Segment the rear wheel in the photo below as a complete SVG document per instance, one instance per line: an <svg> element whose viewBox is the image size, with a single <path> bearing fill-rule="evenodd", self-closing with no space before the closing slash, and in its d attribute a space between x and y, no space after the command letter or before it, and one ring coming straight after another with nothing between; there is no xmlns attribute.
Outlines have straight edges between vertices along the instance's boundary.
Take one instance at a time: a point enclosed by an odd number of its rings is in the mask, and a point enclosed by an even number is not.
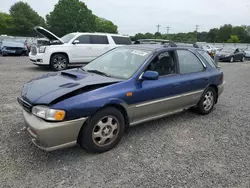
<svg viewBox="0 0 250 188"><path fill-rule="evenodd" d="M62 54L56 54L52 56L50 61L50 65L53 70L58 71L64 70L67 69L68 65L68 59L66 55Z"/></svg>
<svg viewBox="0 0 250 188"><path fill-rule="evenodd" d="M94 115L90 120L90 121L83 125L82 129L79 135L79 144L83 147L85 147L88 151L96 153L100 153L108 151L115 147L120 141L122 137L125 130L125 121L123 116L121 112L115 108L111 107L108 107L101 110Z"/></svg>
<svg viewBox="0 0 250 188"><path fill-rule="evenodd" d="M215 104L217 95L215 89L211 87L209 87L205 92L201 98L196 108L196 112L202 115L206 115L210 113L213 109Z"/></svg>

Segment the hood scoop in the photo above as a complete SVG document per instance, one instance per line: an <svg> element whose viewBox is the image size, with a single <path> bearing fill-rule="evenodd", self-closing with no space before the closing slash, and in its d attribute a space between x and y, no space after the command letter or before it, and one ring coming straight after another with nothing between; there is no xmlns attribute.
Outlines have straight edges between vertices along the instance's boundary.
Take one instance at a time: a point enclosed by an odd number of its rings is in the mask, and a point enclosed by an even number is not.
<svg viewBox="0 0 250 188"><path fill-rule="evenodd" d="M62 85L61 85L58 87L65 88L70 88L80 85L79 83L67 83Z"/></svg>

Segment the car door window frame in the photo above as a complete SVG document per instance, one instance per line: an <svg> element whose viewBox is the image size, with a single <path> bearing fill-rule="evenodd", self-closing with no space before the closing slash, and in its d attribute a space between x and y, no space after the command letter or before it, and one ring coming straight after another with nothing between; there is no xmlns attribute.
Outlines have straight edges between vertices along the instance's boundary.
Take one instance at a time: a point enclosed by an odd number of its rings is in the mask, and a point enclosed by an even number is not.
<svg viewBox="0 0 250 188"><path fill-rule="evenodd" d="M177 56L176 50L172 49L168 50L166 50L155 53L150 59L146 65L143 66L145 66L144 68L139 75L137 79L137 80L141 80L142 75L146 72L146 70L148 67L156 57L163 53L170 52L172 52L174 57L173 58L173 59L175 63L176 69L176 73L164 75L160 75L162 76L159 75L159 79L160 78L168 77L178 75L179 73L179 68Z"/></svg>
<svg viewBox="0 0 250 188"><path fill-rule="evenodd" d="M205 64L201 58L192 50L188 49L176 49L176 53L177 57L176 55L178 67L178 74L183 75L193 74L196 73L205 72L207 68L206 64ZM195 72L185 73L181 73L180 70L180 62L179 57L177 51L181 51L181 50L190 52L192 54L197 58L199 63L202 65L203 69L203 70Z"/></svg>

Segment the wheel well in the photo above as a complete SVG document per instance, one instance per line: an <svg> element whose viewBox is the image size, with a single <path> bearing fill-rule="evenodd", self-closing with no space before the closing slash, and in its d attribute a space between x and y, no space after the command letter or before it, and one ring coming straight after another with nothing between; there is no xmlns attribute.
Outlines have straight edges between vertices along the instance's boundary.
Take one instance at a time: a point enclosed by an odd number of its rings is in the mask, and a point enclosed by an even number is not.
<svg viewBox="0 0 250 188"><path fill-rule="evenodd" d="M69 63L69 58L67 53L63 52L56 52L52 54L51 53L50 59L50 63L52 58L52 57L57 54L62 54L66 56Z"/></svg>
<svg viewBox="0 0 250 188"><path fill-rule="evenodd" d="M215 100L216 104L218 100L218 87L215 85L211 85L208 87L214 88L216 92L216 102Z"/></svg>
<svg viewBox="0 0 250 188"><path fill-rule="evenodd" d="M99 110L94 113L96 113L100 110L107 107L113 107L120 111L122 114L124 118L125 122L125 130L128 130L129 126L129 118L126 110L122 105L116 104L110 104L106 105L99 109ZM79 136L81 133L82 130L83 132L83 128L84 124L88 123L89 119L89 117L86 122L85 121L81 128L78 135L77 140L78 145L80 143L79 140Z"/></svg>
<svg viewBox="0 0 250 188"><path fill-rule="evenodd" d="M104 105L104 109L106 107L113 107L120 111L124 117L125 123L125 127L126 129L129 128L129 118L126 110L122 105L116 104L109 104L105 106Z"/></svg>

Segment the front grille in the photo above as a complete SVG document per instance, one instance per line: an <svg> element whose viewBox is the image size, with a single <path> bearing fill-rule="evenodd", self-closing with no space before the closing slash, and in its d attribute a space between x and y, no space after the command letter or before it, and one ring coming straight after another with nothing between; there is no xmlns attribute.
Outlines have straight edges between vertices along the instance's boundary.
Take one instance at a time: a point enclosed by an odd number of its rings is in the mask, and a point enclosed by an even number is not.
<svg viewBox="0 0 250 188"><path fill-rule="evenodd" d="M32 105L23 99L19 97L18 96L18 100L17 98L18 102L26 112L31 113L32 111Z"/></svg>
<svg viewBox="0 0 250 188"><path fill-rule="evenodd" d="M36 55L37 53L37 48L34 46L32 46L31 49L31 55Z"/></svg>

